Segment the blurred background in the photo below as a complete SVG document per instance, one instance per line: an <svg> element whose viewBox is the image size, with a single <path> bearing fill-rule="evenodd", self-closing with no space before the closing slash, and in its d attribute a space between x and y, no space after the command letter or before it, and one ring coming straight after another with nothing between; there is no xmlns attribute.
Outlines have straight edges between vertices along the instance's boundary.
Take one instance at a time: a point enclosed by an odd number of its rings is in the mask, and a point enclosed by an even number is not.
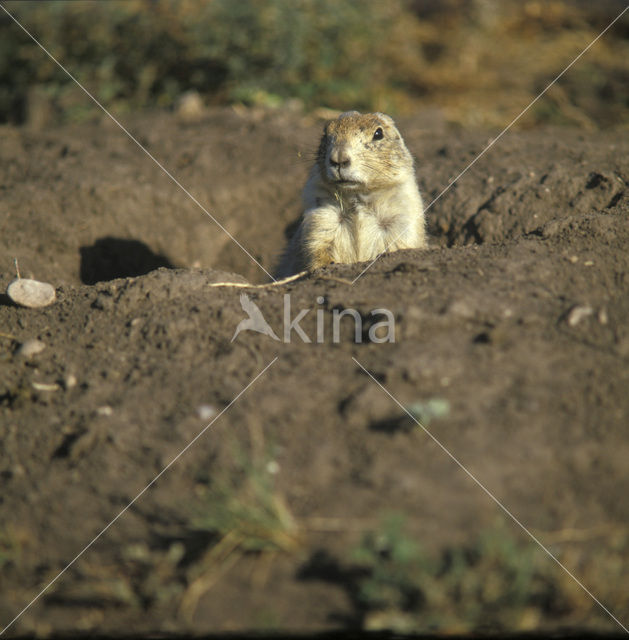
<svg viewBox="0 0 629 640"><path fill-rule="evenodd" d="M383 110L399 116L419 109L438 108L449 122L472 127L500 127L508 123L624 8L624 0L527 0L205 0L156 0L60 1L7 1L3 5L106 106L118 113L147 108L173 108L186 92L195 91L205 105L237 103L273 107ZM518 126L527 127L543 124L572 125L590 129L627 125L629 110L629 12L527 113ZM100 113L70 80L5 14L0 15L0 122L23 123L76 121L100 117Z"/></svg>

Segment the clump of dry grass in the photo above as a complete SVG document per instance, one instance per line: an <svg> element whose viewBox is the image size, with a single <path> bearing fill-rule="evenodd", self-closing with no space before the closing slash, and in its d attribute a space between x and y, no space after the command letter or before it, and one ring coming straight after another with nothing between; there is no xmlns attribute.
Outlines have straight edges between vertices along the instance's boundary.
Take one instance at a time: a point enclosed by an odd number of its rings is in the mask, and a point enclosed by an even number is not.
<svg viewBox="0 0 629 640"><path fill-rule="evenodd" d="M245 555L254 555L257 559L258 570L255 574L255 581L264 584L274 557L279 553L294 553L302 544L302 532L275 484L275 476L279 469L271 447L254 448L251 454L234 445L233 456L234 464L233 469L212 474L209 485L201 498L202 502L192 523L192 527L198 531L205 532L212 541L203 555L188 571L187 581L188 585L181 601L180 612L187 619L191 619L201 597L206 593Z"/></svg>

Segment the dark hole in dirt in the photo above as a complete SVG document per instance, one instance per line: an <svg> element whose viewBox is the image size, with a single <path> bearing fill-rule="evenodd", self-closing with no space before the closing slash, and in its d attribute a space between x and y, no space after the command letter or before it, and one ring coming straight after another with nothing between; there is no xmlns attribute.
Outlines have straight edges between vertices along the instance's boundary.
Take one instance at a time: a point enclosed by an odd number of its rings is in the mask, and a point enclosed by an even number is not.
<svg viewBox="0 0 629 640"><path fill-rule="evenodd" d="M104 237L96 241L93 245L80 248L81 261L80 268L80 277L82 282L89 285L118 278L140 276L161 267L174 268L174 266L167 257L155 253L144 243L138 240L109 237Z"/></svg>

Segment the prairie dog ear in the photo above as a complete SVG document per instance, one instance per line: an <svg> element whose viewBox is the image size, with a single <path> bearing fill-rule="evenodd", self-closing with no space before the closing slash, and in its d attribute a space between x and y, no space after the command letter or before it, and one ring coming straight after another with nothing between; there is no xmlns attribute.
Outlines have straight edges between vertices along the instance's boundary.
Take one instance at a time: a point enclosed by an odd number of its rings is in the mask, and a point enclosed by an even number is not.
<svg viewBox="0 0 629 640"><path fill-rule="evenodd" d="M359 114L361 113L355 110L351 110L353 111L348 111L341 114L338 118L339 120L348 117L361 115Z"/></svg>
<svg viewBox="0 0 629 640"><path fill-rule="evenodd" d="M390 125L395 126L395 123L393 119L389 116L388 115L381 112L376 112L375 115L381 120Z"/></svg>

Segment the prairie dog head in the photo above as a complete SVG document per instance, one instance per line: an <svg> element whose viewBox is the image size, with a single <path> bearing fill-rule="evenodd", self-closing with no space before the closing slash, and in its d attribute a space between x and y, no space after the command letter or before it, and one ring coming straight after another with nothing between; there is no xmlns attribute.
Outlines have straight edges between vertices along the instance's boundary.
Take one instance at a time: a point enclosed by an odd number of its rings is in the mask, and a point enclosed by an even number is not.
<svg viewBox="0 0 629 640"><path fill-rule="evenodd" d="M317 160L322 180L336 190L346 191L367 192L393 186L403 182L413 175L413 160L392 118L382 113L361 114L355 111L343 113L340 117L327 123L320 143Z"/></svg>

